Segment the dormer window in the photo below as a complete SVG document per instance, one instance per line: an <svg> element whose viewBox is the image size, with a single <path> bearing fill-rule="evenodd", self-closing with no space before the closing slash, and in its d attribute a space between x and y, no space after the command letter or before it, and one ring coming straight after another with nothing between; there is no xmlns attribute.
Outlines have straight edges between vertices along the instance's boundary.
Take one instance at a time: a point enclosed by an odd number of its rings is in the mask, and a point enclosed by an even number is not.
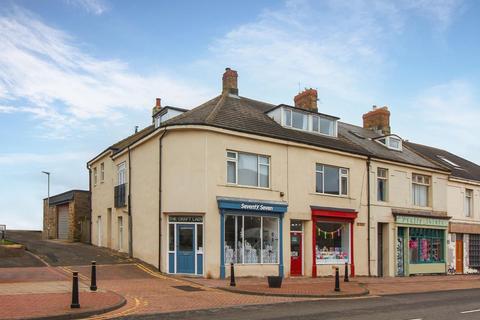
<svg viewBox="0 0 480 320"><path fill-rule="evenodd" d="M269 111L268 115L274 119L278 123L285 127L334 137L337 137L337 122L338 118L310 111L300 110L291 106L281 105Z"/></svg>
<svg viewBox="0 0 480 320"><path fill-rule="evenodd" d="M166 107L161 108L161 110L156 113L153 117L155 128L157 128L164 122L181 114L187 111L189 111L188 110L180 108L168 106L164 106Z"/></svg>
<svg viewBox="0 0 480 320"><path fill-rule="evenodd" d="M384 136L376 139L374 140L380 143L386 147L393 150L401 151L402 149L402 139L399 137L395 135L387 135L389 136Z"/></svg>

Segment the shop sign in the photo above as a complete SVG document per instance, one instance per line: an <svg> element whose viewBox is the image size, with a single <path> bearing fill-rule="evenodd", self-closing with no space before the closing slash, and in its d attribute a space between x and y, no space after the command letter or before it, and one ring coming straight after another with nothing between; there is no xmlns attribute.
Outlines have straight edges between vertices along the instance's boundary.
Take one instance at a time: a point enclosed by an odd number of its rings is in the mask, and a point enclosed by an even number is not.
<svg viewBox="0 0 480 320"><path fill-rule="evenodd" d="M398 215L396 218L396 223L400 224L415 225L419 225L437 227L448 227L449 222L448 221L448 220L441 219L437 219L425 217L407 216Z"/></svg>
<svg viewBox="0 0 480 320"><path fill-rule="evenodd" d="M169 216L169 222L176 223L202 223L203 221L203 216Z"/></svg>
<svg viewBox="0 0 480 320"><path fill-rule="evenodd" d="M240 209L245 210L265 211L272 211L274 210L273 206L270 206L262 204L240 203Z"/></svg>

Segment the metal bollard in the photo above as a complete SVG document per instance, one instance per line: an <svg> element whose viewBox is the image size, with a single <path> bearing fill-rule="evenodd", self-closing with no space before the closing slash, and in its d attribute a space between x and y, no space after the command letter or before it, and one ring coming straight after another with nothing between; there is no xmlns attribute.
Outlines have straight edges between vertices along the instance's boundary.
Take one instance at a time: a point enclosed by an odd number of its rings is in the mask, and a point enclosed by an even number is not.
<svg viewBox="0 0 480 320"><path fill-rule="evenodd" d="M230 286L235 287L236 285L234 271L234 265L235 264L231 263L230 280Z"/></svg>
<svg viewBox="0 0 480 320"><path fill-rule="evenodd" d="M345 265L345 269L344 282L349 282L348 266L348 264L346 261Z"/></svg>
<svg viewBox="0 0 480 320"><path fill-rule="evenodd" d="M338 292L340 291L340 287L339 274L339 269L337 266L335 269L335 291Z"/></svg>
<svg viewBox="0 0 480 320"><path fill-rule="evenodd" d="M91 291L95 291L97 290L96 279L96 261L92 261L91 264L91 282L90 289Z"/></svg>
<svg viewBox="0 0 480 320"><path fill-rule="evenodd" d="M71 308L80 308L79 300L78 283L78 272L74 271L73 274L73 280L72 293L72 297Z"/></svg>

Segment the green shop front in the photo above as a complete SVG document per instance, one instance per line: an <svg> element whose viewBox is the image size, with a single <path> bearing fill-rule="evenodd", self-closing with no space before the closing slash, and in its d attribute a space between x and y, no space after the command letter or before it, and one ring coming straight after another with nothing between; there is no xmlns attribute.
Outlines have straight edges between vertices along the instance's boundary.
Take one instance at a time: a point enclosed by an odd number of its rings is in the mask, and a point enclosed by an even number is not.
<svg viewBox="0 0 480 320"><path fill-rule="evenodd" d="M443 274L447 272L447 266L446 262L447 248L446 242L449 222L450 217L443 215L436 215L417 213L403 213L393 212L395 219L397 233L396 240L396 276L407 276L415 274Z"/></svg>

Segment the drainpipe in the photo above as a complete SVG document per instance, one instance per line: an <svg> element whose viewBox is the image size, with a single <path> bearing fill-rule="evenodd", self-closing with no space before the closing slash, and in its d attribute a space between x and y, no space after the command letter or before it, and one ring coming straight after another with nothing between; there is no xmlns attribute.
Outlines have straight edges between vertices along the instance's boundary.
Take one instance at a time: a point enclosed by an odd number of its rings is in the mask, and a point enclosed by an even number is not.
<svg viewBox="0 0 480 320"><path fill-rule="evenodd" d="M371 211L371 199L370 183L371 185L370 176L370 170L371 160L370 156L368 156L366 164L367 168L367 237L368 267L368 275L370 278L371 274L371 241L370 237Z"/></svg>
<svg viewBox="0 0 480 320"><path fill-rule="evenodd" d="M133 232L132 220L131 199L131 150L129 146L128 149L128 205L128 217L129 227L128 225L129 233L129 249L128 247L129 253L129 257L132 258L133 256L133 236L132 232Z"/></svg>
<svg viewBox="0 0 480 320"><path fill-rule="evenodd" d="M159 201L159 213L158 211L159 217L159 237L158 242L159 240L158 261L158 269L161 273L161 261L162 249L161 251L162 245L162 211L162 150L163 144L162 146L162 141L167 132L167 131L166 127L164 131L162 134L159 139L159 187L158 191Z"/></svg>

